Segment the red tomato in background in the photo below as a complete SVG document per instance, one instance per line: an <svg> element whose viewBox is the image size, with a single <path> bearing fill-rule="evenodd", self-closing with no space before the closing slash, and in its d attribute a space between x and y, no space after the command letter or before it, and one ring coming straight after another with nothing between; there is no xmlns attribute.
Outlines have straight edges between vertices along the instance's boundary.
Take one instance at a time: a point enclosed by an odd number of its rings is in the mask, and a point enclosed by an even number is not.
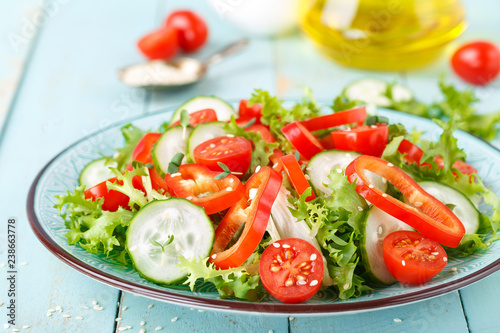
<svg viewBox="0 0 500 333"><path fill-rule="evenodd" d="M435 241L428 238L419 233L412 231L403 230L391 233L384 238L383 243L383 251L384 261L388 270L394 278L400 282L407 284L421 284L430 280L446 266L447 262L447 254L441 245Z"/></svg>
<svg viewBox="0 0 500 333"><path fill-rule="evenodd" d="M175 11L168 16L165 25L168 28L172 28L176 30L178 35L178 44L183 51L188 53L196 51L202 47L206 42L208 35L208 29L206 23L200 16L193 12L188 10L178 10L180 11Z"/></svg>
<svg viewBox="0 0 500 333"><path fill-rule="evenodd" d="M462 45L454 54L451 60L451 64L456 74L461 77L464 81L477 85L486 85L497 77L500 71L500 51L498 47L490 42L482 41L478 41Z"/></svg>
<svg viewBox="0 0 500 333"><path fill-rule="evenodd" d="M275 242L267 247L263 253L259 265L259 272L263 286L273 297L285 303L299 303L307 300L314 296L319 289L323 281L324 267L322 256L318 250L312 245L306 241L296 238L286 238Z"/></svg>
<svg viewBox="0 0 500 333"><path fill-rule="evenodd" d="M140 39L137 45L140 51L148 58L152 60L168 60L174 57L178 50L179 45L178 38L178 34L176 30L168 27L164 27L147 35Z"/></svg>
<svg viewBox="0 0 500 333"><path fill-rule="evenodd" d="M218 162L224 163L232 172L240 172L243 174L247 171L251 163L252 149L250 141L247 140L241 137L232 137L222 136L203 142L194 149L193 153L196 163L203 165L214 171L223 171Z"/></svg>

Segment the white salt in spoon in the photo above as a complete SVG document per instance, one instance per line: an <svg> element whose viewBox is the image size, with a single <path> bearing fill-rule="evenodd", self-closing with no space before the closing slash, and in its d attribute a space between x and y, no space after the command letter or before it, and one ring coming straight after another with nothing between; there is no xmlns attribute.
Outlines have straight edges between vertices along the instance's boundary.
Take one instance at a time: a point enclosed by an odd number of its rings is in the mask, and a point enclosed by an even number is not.
<svg viewBox="0 0 500 333"><path fill-rule="evenodd" d="M230 44L220 51L213 55L203 62L193 58L183 57L175 59L171 61L155 60L129 66L118 70L119 79L128 86L152 89L168 89L186 86L197 82L205 76L209 66L218 62L226 56L238 51L248 44L248 39L242 39Z"/></svg>

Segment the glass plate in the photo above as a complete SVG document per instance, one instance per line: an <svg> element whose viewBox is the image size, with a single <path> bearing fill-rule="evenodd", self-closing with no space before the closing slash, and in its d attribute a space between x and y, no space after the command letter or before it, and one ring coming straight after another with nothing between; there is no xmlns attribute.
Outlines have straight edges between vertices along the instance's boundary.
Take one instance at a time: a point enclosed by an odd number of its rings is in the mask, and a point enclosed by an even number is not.
<svg viewBox="0 0 500 333"><path fill-rule="evenodd" d="M164 287L153 284L140 277L133 267L123 266L110 257L100 254L91 254L86 252L79 246L68 245L64 235L67 231L62 220L53 207L56 201L55 196L77 187L80 172L87 163L100 157L99 152L112 156L115 148L123 146L123 139L120 130L125 122L113 126L82 139L70 146L55 157L42 169L34 181L30 190L27 204L28 216L33 230L42 243L56 256L70 266L94 279L120 289L155 299L187 306L205 307L218 310L256 312L268 314L343 314L384 308L422 300L449 292L468 285L485 277L500 269L500 241L493 244L487 251L464 258L451 258L444 270L431 281L423 285L415 286L400 284L375 289L355 299L341 300L331 288L318 292L316 296L304 303L293 305L281 303L268 296L260 302L246 302L234 299L220 299L217 290L209 283L198 283L193 293L186 285ZM500 193L500 151L474 136L458 131L455 135L468 156L467 162L477 168L485 183L493 188L496 193ZM437 140L442 130L430 120L389 110L378 109L378 114L389 117L391 123L400 122L410 129L414 128L425 131L424 138ZM132 120L135 125L144 129L157 129L162 122L169 120L175 109L148 115Z"/></svg>

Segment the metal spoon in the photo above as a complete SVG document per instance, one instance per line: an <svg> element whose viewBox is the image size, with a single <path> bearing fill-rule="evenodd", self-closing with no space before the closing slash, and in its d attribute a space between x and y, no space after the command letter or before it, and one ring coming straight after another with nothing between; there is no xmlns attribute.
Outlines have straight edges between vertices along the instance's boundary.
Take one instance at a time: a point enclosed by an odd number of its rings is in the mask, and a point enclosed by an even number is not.
<svg viewBox="0 0 500 333"><path fill-rule="evenodd" d="M122 82L130 86L151 89L168 89L181 87L193 84L202 79L206 74L208 67L220 61L226 56L238 51L248 44L248 39L242 39L230 44L204 61L201 61L193 58L183 57L175 59L171 61L155 60L129 66L118 70L119 77Z"/></svg>

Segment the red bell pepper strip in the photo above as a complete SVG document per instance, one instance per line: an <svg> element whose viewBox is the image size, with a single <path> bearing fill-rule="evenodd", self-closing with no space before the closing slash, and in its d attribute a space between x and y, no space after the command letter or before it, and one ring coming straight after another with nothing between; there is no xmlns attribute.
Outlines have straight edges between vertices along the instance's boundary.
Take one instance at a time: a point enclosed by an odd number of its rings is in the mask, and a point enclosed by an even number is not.
<svg viewBox="0 0 500 333"><path fill-rule="evenodd" d="M361 126L332 132L331 135L334 147L339 150L354 151L364 154L380 157L382 154L388 142L388 125L374 125L372 126Z"/></svg>
<svg viewBox="0 0 500 333"><path fill-rule="evenodd" d="M300 122L306 129L310 131L314 131L336 127L348 124L357 123L358 125L362 125L367 115L365 106L364 106L338 112L331 114L315 117Z"/></svg>
<svg viewBox="0 0 500 333"><path fill-rule="evenodd" d="M408 175L400 169L384 160L372 156L362 155L351 162L346 169L345 173L351 183L356 182L356 190L362 197L387 213L411 226L424 235L446 246L457 247L464 235L465 231L463 224L449 208L424 190ZM404 203L374 187L366 177L365 170L373 172L383 177L400 191L408 200L410 205Z"/></svg>
<svg viewBox="0 0 500 333"><path fill-rule="evenodd" d="M237 177L233 175L229 175L222 179L214 179L220 172L210 170L204 166L196 164L186 164L180 166L178 173L172 175L168 174L164 178L171 194L176 197L188 199L193 203L204 208L207 215L214 214L230 207L240 200L244 193L245 187Z"/></svg>
<svg viewBox="0 0 500 333"><path fill-rule="evenodd" d="M290 181L295 189L300 196L306 189L311 187L294 155L287 155L280 158L281 161L284 167L284 169ZM311 191L311 195L306 198L306 202L315 199L316 197L313 191Z"/></svg>
<svg viewBox="0 0 500 333"><path fill-rule="evenodd" d="M315 136L310 133L303 125L298 122L293 122L281 128L283 134L296 150L308 160L309 160L315 155L319 153L325 149L322 146Z"/></svg>
<svg viewBox="0 0 500 333"><path fill-rule="evenodd" d="M238 266L245 262L255 250L259 244L266 230L272 206L281 188L282 176L269 167L263 167L256 173L251 176L245 185L245 194L235 205L231 207L215 231L214 245L209 260L217 267L221 269L225 269ZM227 249L226 248L237 231L244 223L245 225L240 237L234 245Z"/></svg>

